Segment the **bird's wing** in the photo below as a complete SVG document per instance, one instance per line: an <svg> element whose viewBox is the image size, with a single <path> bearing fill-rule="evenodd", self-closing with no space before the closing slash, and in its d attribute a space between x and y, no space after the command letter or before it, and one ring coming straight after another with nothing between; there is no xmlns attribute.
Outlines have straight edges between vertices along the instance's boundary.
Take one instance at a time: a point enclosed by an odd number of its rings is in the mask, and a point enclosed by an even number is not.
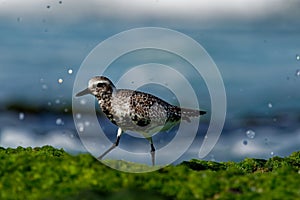
<svg viewBox="0 0 300 200"><path fill-rule="evenodd" d="M146 126L155 121L156 126L164 125L167 119L167 112L166 108L170 105L168 103L157 97L151 94L141 92L137 91L134 91L131 98L131 108L134 114L131 117L133 122L137 124L139 126Z"/></svg>

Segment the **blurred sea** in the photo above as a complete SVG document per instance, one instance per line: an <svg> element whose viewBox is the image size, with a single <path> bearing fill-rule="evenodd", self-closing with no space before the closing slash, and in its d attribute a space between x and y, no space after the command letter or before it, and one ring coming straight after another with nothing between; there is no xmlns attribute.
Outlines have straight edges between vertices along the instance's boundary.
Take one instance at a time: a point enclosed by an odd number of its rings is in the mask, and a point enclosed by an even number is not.
<svg viewBox="0 0 300 200"><path fill-rule="evenodd" d="M202 45L210 55L218 67L223 78L227 96L227 113L225 125L218 143L205 159L219 161L240 160L246 157L267 158L274 156L285 156L300 149L300 94L299 90L300 82L300 25L299 20L290 20L282 16L275 16L261 19L240 21L239 20L217 21L209 25L201 23L178 24L158 19L139 21L125 21L129 19L101 18L93 17L89 15L71 22L55 17L50 13L56 8L52 6L48 10L37 15L33 18L24 13L19 15L0 18L0 115L0 146L5 147L53 145L58 148L63 148L71 153L87 152L79 138L74 125L71 106L73 85L78 69L85 58L98 43L113 35L131 28L147 26L157 26L170 28L181 32L191 37ZM205 132L209 123L209 115L203 117L197 137L189 149L177 162L196 158ZM123 136L120 148L130 149L133 145L129 135ZM209 95L203 95L200 105L209 112L210 108ZM114 138L117 127L107 124L110 135ZM141 145L134 145L147 153L150 147ZM154 142L159 146L161 138L157 137ZM116 73L120 69L116 67L111 73Z"/></svg>

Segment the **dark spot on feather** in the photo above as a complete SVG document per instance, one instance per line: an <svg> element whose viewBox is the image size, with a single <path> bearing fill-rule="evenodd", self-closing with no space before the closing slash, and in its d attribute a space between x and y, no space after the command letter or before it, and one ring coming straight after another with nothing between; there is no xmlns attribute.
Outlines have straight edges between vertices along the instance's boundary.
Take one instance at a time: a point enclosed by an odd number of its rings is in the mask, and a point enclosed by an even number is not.
<svg viewBox="0 0 300 200"><path fill-rule="evenodd" d="M150 119L142 118L137 121L137 125L143 127L149 125L151 120Z"/></svg>
<svg viewBox="0 0 300 200"><path fill-rule="evenodd" d="M144 117L140 118L136 115L135 114L132 118L133 123L134 122L139 126L144 127L150 124L151 120Z"/></svg>

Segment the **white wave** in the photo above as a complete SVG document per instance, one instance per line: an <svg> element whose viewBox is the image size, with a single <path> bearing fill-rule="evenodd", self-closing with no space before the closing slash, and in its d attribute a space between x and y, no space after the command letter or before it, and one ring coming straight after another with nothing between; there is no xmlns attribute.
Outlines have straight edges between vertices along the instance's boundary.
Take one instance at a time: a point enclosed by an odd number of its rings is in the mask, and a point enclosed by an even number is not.
<svg viewBox="0 0 300 200"><path fill-rule="evenodd" d="M170 19L193 19L197 18L197 21L228 18L239 19L247 19L258 18L285 13L289 15L296 12L291 12L297 5L297 1L290 1L288 2L280 0L267 1L261 0L215 0L209 1L187 0L183 1L177 0L146 0L148 1L132 0L123 1L119 0L112 0L108 1L104 0L95 0L79 1L63 0L61 4L57 1L42 1L30 0L24 1L12 0L6 1L1 0L0 3L0 14L3 16L14 16L19 15L26 16L26 19L35 17L40 15L45 16L50 16L59 19L60 21L82 19L82 18L91 16L100 18L123 19L130 19L139 20L151 17L151 18Z"/></svg>
<svg viewBox="0 0 300 200"><path fill-rule="evenodd" d="M11 148L15 148L19 146L24 147L39 147L47 145L50 145L56 148L62 148L69 152L84 152L86 151L79 141L76 137L75 133L67 130L51 131L46 134L42 136L36 134L31 131L25 129L13 127L7 127L2 130L0 136L0 146L6 148L10 147Z"/></svg>

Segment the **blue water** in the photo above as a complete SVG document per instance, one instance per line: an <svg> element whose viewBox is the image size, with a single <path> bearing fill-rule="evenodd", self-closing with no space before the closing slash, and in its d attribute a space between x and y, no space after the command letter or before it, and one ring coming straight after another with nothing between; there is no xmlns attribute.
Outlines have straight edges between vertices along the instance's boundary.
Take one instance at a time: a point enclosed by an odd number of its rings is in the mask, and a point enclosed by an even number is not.
<svg viewBox="0 0 300 200"><path fill-rule="evenodd" d="M222 160L239 160L245 157L253 157L266 158L276 155L285 156L294 151L300 150L300 94L299 90L300 78L296 71L300 69L300 60L296 58L300 53L300 26L299 17L291 17L288 10L280 15L259 18L234 20L230 19L225 20L217 19L210 21L209 26L203 22L199 22L195 19L188 23L183 19L177 23L176 19L145 18L138 20L126 18L102 17L90 15L73 21L56 18L54 10L46 11L46 6L44 11L33 16L25 12L19 15L1 14L0 23L0 86L0 146L8 147L27 146L40 146L48 144L65 149L72 153L85 152L73 123L71 107L73 85L78 69L85 58L98 43L117 33L136 27L150 26L167 27L181 32L191 37L202 45L213 59L221 73L225 86L227 98L227 113L225 125L219 141L213 150L205 159ZM198 150L201 140L203 131L199 131L197 139L185 154L178 161L197 157ZM210 105L209 96L203 96L202 106L209 111ZM27 107L34 107L45 112L28 112ZM249 129L255 132L254 138L250 138L245 134ZM202 130L208 127L209 118L205 117ZM130 146L130 139L125 135L124 144ZM11 105L18 105L19 109L10 109ZM116 67L112 75L120 70ZM60 84L59 79L64 80ZM72 73L67 72L71 69Z"/></svg>

